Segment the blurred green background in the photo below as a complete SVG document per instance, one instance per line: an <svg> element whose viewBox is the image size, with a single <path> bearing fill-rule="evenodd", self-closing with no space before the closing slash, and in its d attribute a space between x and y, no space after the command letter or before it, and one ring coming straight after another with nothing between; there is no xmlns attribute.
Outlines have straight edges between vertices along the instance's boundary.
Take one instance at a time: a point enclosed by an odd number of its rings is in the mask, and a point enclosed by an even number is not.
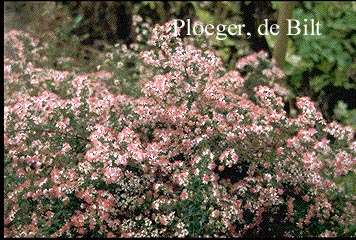
<svg viewBox="0 0 356 240"><path fill-rule="evenodd" d="M4 2L4 28L6 32L12 29L25 30L42 41L49 43L48 53L48 65L58 70L85 71L96 71L96 67L105 60L105 54L114 44L119 43L128 45L136 42L136 31L131 16L140 15L144 22L152 24L165 22L171 19L187 19L198 20L205 24L245 24L247 29L252 33L252 37L247 39L243 36L230 36L223 40L217 40L213 36L209 41L210 48L221 57L227 69L233 69L237 59L255 51L265 50L271 55L274 47L275 37L271 36L258 36L257 27L266 17L271 24L277 23L277 19L280 2L265 1L217 2L205 1L199 2L187 1L183 2L173 1L164 2L154 1L128 2L112 2L108 1L98 2ZM321 23L321 36L291 36L288 41L285 67L287 88L291 91L291 101L297 96L310 95L327 120L337 120L356 127L356 2L318 2L308 1L298 2L293 12L293 18L302 21L306 19L314 19Z"/></svg>

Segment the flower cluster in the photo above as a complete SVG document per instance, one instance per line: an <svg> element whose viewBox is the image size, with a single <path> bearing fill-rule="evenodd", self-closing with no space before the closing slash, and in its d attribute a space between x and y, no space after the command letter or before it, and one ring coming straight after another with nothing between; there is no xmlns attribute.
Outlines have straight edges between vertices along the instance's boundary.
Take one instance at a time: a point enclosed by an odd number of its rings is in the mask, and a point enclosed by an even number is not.
<svg viewBox="0 0 356 240"><path fill-rule="evenodd" d="M222 66L221 60L210 51L187 44L173 35L172 21L162 26L158 25L153 29L149 48L134 57L143 59L135 77L143 77L140 97L133 98L110 88L111 74L77 74L38 67L32 62L25 63L26 53L20 59L5 55L5 97L4 122L5 164L4 237L203 237L280 236L329 236L347 234L356 220L355 194L347 191L346 186L338 183L341 177L355 178L356 164L356 143L352 128L326 122L308 97L299 98L296 105L300 111L298 116L292 118L285 109L284 100L288 92L274 81L284 76L268 59L265 53L254 54L239 61L235 70L227 72ZM14 37L11 32L5 36L5 41ZM26 52L22 45L18 45L22 52ZM156 74L148 78L148 71ZM124 70L120 63L119 69Z"/></svg>

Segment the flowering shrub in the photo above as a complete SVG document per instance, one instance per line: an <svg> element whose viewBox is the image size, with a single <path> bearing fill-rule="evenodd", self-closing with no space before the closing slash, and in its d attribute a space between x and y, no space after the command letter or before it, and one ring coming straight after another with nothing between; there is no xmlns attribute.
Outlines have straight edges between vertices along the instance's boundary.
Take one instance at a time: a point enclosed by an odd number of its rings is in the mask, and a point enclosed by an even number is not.
<svg viewBox="0 0 356 240"><path fill-rule="evenodd" d="M77 74L38 67L26 57L21 38L32 39L24 33L12 32L5 35L5 43L10 44L21 57L5 56L5 99L4 120L5 166L4 237L176 237L275 236L329 236L353 234L356 220L355 193L345 192L345 186L336 182L342 176L355 176L356 146L353 129L334 122L327 124L308 96L297 99L298 115L292 118L285 110L283 98L289 93L275 82L284 74L270 62L264 52L257 53L239 60L234 71L227 72L222 66L221 60L212 53L184 43L179 37L173 35L172 21L162 26L157 25L153 30L149 48L138 55L142 63L135 76L140 76L141 95L133 98L110 88L110 75Z"/></svg>

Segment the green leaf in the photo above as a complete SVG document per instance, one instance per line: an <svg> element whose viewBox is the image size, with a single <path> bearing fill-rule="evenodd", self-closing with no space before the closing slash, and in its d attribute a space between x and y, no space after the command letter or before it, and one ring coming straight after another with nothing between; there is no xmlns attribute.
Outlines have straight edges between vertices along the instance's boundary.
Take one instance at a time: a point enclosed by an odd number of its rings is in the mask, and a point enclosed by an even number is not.
<svg viewBox="0 0 356 240"><path fill-rule="evenodd" d="M294 66L295 67L296 67L300 66L303 60L302 59L300 56L293 54L287 54L286 57L286 62L287 62Z"/></svg>
<svg viewBox="0 0 356 240"><path fill-rule="evenodd" d="M319 64L317 64L316 68L317 66L317 68L325 73L329 72L332 67L332 64L331 64L327 61L326 60L322 60Z"/></svg>
<svg viewBox="0 0 356 240"><path fill-rule="evenodd" d="M327 76L329 75L320 75L322 76L317 76L311 79L310 84L310 85L315 92L318 92L329 84L330 80L331 79Z"/></svg>
<svg viewBox="0 0 356 240"><path fill-rule="evenodd" d="M75 25L79 24L83 19L83 16L81 15L77 15L79 16L75 17L74 22Z"/></svg>
<svg viewBox="0 0 356 240"><path fill-rule="evenodd" d="M269 35L265 35L266 40L269 47L272 49L274 48L276 39L276 36L275 36L268 34Z"/></svg>
<svg viewBox="0 0 356 240"><path fill-rule="evenodd" d="M196 14L201 21L205 24L213 23L214 22L214 18L211 16L210 12L202 9L196 9Z"/></svg>

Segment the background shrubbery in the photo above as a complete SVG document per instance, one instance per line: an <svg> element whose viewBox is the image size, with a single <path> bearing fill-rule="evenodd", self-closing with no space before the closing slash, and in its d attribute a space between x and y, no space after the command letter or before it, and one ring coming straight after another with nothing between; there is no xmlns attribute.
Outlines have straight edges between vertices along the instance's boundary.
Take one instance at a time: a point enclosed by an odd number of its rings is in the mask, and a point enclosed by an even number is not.
<svg viewBox="0 0 356 240"><path fill-rule="evenodd" d="M62 236L66 237L217 236L355 236L355 181L356 145L353 128L334 122L321 104L315 107L310 97L299 97L302 92L317 100L330 84L348 90L354 89L352 72L344 72L354 59L351 22L341 38L332 38L342 44L333 45L332 51L341 51L343 57L332 60L327 51L316 51L314 57L308 53L302 54L306 38L292 38L289 58L297 56L300 66L288 60L286 75L269 60L267 52L257 51L256 41L268 48L266 39L255 39L253 43L240 39L231 39L221 42L208 41L204 39L181 39L171 36L169 24L154 27L155 22L163 23L172 16L182 18L193 16L202 21L242 21L245 13L251 11L256 3L170 2L112 3L14 3L7 2L5 26L18 17L30 18L28 25L22 26L26 32L7 29L4 40L4 87L5 91L4 128L5 153L4 158L4 234L8 237L29 237ZM316 11L321 19L329 17L321 13L327 6L320 3L298 5L294 16L299 18ZM354 118L342 103L338 103L333 116L351 125ZM273 5L266 3L258 5L259 16L273 17ZM342 12L339 19L349 19L354 6L348 7L334 6ZM328 77L328 84L317 89L317 76ZM333 63L332 68L315 70L327 61ZM286 77L289 90L275 82ZM349 78L336 78L338 70ZM330 24L326 30L332 32L337 23ZM329 111L334 100L325 102ZM124 22L127 28L118 30ZM38 24L45 19L49 24ZM330 41L322 38L314 41Z"/></svg>
<svg viewBox="0 0 356 240"><path fill-rule="evenodd" d="M292 37L290 44L289 56L287 60L286 72L289 76L288 81L291 91L295 94L305 94L313 97L325 116L328 120L335 119L340 120L355 127L355 122L356 116L354 110L356 106L356 74L355 70L356 54L356 22L355 18L356 10L356 5L352 2L347 3L331 2L306 2L295 9L293 17L300 20L312 18L321 22L321 36L296 36ZM339 112L343 111L341 103L348 104L348 111L344 111L342 116L334 112Z"/></svg>

